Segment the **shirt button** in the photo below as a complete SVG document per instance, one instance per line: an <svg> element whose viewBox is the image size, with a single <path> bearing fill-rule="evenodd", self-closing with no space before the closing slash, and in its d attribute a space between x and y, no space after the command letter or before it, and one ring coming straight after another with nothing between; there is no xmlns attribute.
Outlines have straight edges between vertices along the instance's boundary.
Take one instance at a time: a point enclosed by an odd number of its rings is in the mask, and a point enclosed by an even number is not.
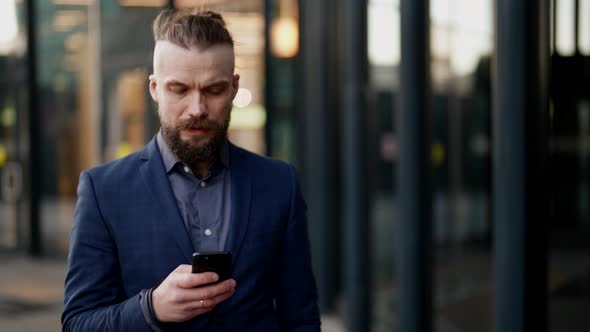
<svg viewBox="0 0 590 332"><path fill-rule="evenodd" d="M208 236L209 236L213 233L212 232L210 229L206 229L205 231L205 235Z"/></svg>
<svg viewBox="0 0 590 332"><path fill-rule="evenodd" d="M203 180L200 184L200 185L202 188L206 187L206 182L204 181Z"/></svg>
<svg viewBox="0 0 590 332"><path fill-rule="evenodd" d="M188 166L184 166L184 170L186 173L190 173L190 170Z"/></svg>

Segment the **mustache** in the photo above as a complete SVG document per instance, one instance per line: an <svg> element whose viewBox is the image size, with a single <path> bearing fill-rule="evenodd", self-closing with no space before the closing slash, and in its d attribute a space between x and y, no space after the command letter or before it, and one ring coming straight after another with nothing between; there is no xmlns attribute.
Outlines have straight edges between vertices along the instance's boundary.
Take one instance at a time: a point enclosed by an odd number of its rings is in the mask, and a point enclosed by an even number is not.
<svg viewBox="0 0 590 332"><path fill-rule="evenodd" d="M212 121L205 117L194 117L186 119L180 120L176 125L176 129L181 130L194 128L204 130L215 130L222 129L219 124Z"/></svg>

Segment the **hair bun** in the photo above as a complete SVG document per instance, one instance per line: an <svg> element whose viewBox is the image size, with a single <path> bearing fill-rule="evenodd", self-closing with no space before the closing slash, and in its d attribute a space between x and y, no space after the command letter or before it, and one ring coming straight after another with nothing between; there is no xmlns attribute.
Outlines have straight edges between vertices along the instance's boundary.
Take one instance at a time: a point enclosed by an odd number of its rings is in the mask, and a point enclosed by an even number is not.
<svg viewBox="0 0 590 332"><path fill-rule="evenodd" d="M204 11L196 10L192 13L195 15L199 15L198 16L212 19L219 22L220 23L225 27L226 25L224 20L220 14L209 10Z"/></svg>
<svg viewBox="0 0 590 332"><path fill-rule="evenodd" d="M207 47L220 44L234 45L230 32L228 31L224 20L220 14L210 10L187 10L165 9L156 18L153 25L153 29L154 41L168 41L179 46L189 49L193 47Z"/></svg>

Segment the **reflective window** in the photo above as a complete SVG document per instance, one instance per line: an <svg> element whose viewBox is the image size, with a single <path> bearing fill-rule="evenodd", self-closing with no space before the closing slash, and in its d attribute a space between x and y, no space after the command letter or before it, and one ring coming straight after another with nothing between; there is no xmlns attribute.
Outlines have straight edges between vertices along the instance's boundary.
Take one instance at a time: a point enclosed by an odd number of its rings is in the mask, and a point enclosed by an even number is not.
<svg viewBox="0 0 590 332"><path fill-rule="evenodd" d="M68 246L68 236L76 199L76 189L80 172L104 162L125 156L140 149L153 138L159 127L157 109L148 92L148 77L152 70L153 40L151 26L155 17L169 2L164 0L105 0L99 1L75 0L37 1L38 21L35 26L39 35L38 47L40 103L43 174L41 212L44 250L49 254L66 254ZM206 1L175 1L177 7L206 7L222 13L236 42L236 70L241 76L240 84L241 88L235 101L229 135L232 142L259 153L265 153L264 129L266 122L266 112L263 104L264 24L261 0L243 2L217 1L213 5Z"/></svg>
<svg viewBox="0 0 590 332"><path fill-rule="evenodd" d="M547 181L547 186L551 199L552 214L550 219L548 284L550 323L550 331L585 331L590 323L590 301L590 230L590 89L590 74L586 69L590 61L588 45L590 41L590 27L588 17L590 2L586 0L579 0L577 9L573 0L556 0L554 6L557 11L553 29L556 29L556 50L551 54L550 126L550 177ZM576 23L571 21L578 16L578 53L574 53L576 45L571 45L564 49L563 44L572 43L573 36L560 34L564 25L570 26Z"/></svg>
<svg viewBox="0 0 590 332"><path fill-rule="evenodd" d="M493 22L493 0L431 0L431 69L433 84L433 140L432 144L433 190L435 317L435 325L438 330L465 331L492 331L493 323L492 309L493 299L492 290L491 227L491 207L490 203L491 183L490 163L491 159L491 80L491 55L494 45Z"/></svg>
<svg viewBox="0 0 590 332"><path fill-rule="evenodd" d="M492 331L492 288L490 246L490 124L491 94L490 75L493 44L493 1L451 0L432 0L430 4L431 12L431 30L432 122L433 220L434 224L435 328L442 331ZM378 161L378 172L372 173L376 191L371 205L373 249L374 316L373 331L389 331L396 325L397 300L395 264L395 240L399 215L396 196L396 168L398 156L396 120L399 85L400 29L399 0L372 0L368 6L368 50L373 114L370 145L375 147L371 152Z"/></svg>
<svg viewBox="0 0 590 332"><path fill-rule="evenodd" d="M555 0L556 8L556 39L556 48L558 53L565 56L572 55L576 52L575 28L576 30L575 21L575 0Z"/></svg>
<svg viewBox="0 0 590 332"><path fill-rule="evenodd" d="M28 216L26 207L27 193L27 184L24 175L27 169L28 150L26 136L28 132L27 121L28 96L27 90L26 34L25 9L22 1L10 0L0 1L0 74L0 129L0 250L12 250L25 247Z"/></svg>
<svg viewBox="0 0 590 332"><path fill-rule="evenodd" d="M79 173L83 170L92 167L100 160L99 147L99 127L94 124L99 123L99 97L96 93L100 87L98 53L100 45L97 6L89 1L40 1L36 3L37 21L35 27L38 38L37 42L38 80L40 129L40 156L42 165L41 204L42 247L48 254L65 253L68 246L67 240L74 207Z"/></svg>

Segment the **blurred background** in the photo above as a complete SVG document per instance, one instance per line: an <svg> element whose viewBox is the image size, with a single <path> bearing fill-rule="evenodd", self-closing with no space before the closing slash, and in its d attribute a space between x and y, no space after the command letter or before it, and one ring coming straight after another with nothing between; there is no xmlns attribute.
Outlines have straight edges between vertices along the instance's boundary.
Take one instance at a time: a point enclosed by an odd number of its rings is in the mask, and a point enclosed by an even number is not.
<svg viewBox="0 0 590 332"><path fill-rule="evenodd" d="M355 221L367 227L366 255L361 259L370 281L355 286L366 290L370 304L368 330L377 332L394 330L398 319L397 275L396 242L398 229L397 168L399 156L397 120L400 83L401 23L400 0L366 0L361 3L366 26L360 28L364 61L357 63L366 74L360 83L367 100L362 112L363 131L350 133L342 121L349 88L344 82L350 26L339 0L193 0L0 0L0 331L59 331L69 234L80 171L139 150L156 134L159 124L156 108L149 95L147 78L152 69L152 21L162 8L206 8L221 11L235 40L240 89L234 101L229 137L234 143L252 151L291 162L298 168L309 207L309 225L315 272L320 289L320 301L326 331L346 331L350 284L345 282L346 249L354 245L345 234L345 207L342 191L349 181L361 181L366 186L364 219ZM492 167L492 70L495 51L494 0L430 0L430 24L432 219L433 286L433 311L435 331L451 332L492 331L494 318ZM590 0L552 0L550 7L550 101L546 108L549 121L548 150L549 175L543 183L544 192L550 199L546 248L540 248L548 260L546 271L549 331L587 331L590 324L590 78ZM347 135L361 135L365 174L358 174L359 180L344 176L343 166L350 147L342 143Z"/></svg>

